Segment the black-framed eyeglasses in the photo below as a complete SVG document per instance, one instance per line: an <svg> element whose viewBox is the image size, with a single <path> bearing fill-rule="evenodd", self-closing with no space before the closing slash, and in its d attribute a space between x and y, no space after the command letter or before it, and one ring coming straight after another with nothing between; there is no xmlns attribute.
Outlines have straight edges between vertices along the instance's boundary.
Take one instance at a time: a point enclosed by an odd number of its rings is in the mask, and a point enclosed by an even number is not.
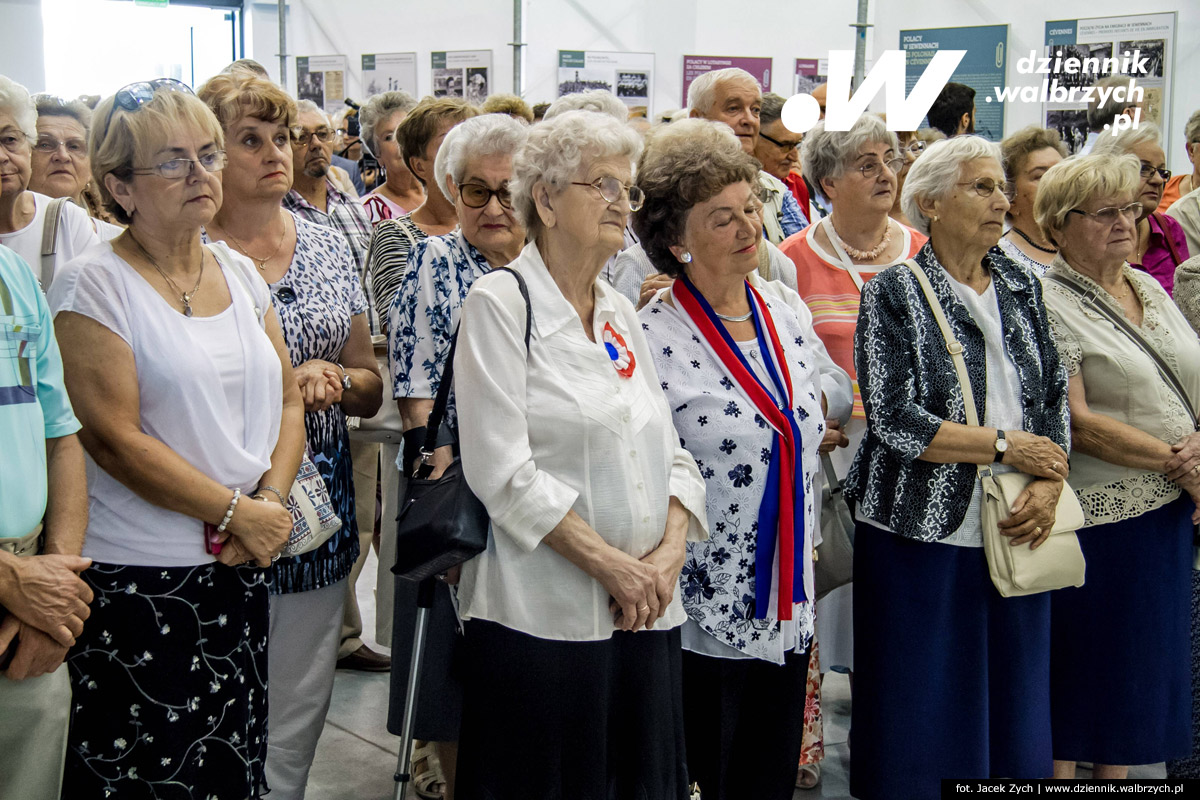
<svg viewBox="0 0 1200 800"><path fill-rule="evenodd" d="M322 143L327 143L333 140L334 135L334 131L326 127L322 127L311 131L299 126L288 129L293 147L302 148L309 146L313 138Z"/></svg>
<svg viewBox="0 0 1200 800"><path fill-rule="evenodd" d="M634 184L626 185L616 178L611 176L603 176L591 182L571 182L571 185L583 186L594 188L607 203L615 203L627 192L631 211L636 211L640 209L644 201L644 193L642 189Z"/></svg>
<svg viewBox="0 0 1200 800"><path fill-rule="evenodd" d="M793 142L783 142L765 134L760 131L759 136L769 142L780 148L786 152L798 148L801 144L802 140L797 140Z"/></svg>
<svg viewBox="0 0 1200 800"><path fill-rule="evenodd" d="M85 141L81 139L72 139L61 141L49 136L40 136L33 147L35 152L51 155L57 153L60 149L65 150L70 157L81 159L87 157L87 146Z"/></svg>
<svg viewBox="0 0 1200 800"><path fill-rule="evenodd" d="M114 101L106 117L100 138L102 141L106 137L114 114L118 107L128 112L136 111L151 100L158 91L173 91L185 93L194 96L194 91L186 84L175 79L163 78L146 81L132 83L122 88L115 94Z"/></svg>
<svg viewBox="0 0 1200 800"><path fill-rule="evenodd" d="M969 186L980 198L989 198L998 190L1004 195L1007 200L1011 201L1015 195L1015 190L1012 184L1004 181L997 181L991 178L980 178L973 181L960 182L955 185L960 186Z"/></svg>
<svg viewBox="0 0 1200 800"><path fill-rule="evenodd" d="M881 161L874 161L856 168L855 169L861 173L865 179L870 180L877 178L881 173L885 166L894 174L898 173L907 161L902 157L893 158Z"/></svg>
<svg viewBox="0 0 1200 800"><path fill-rule="evenodd" d="M197 164L207 172L212 173L221 171L227 163L226 151L222 150L214 150L199 156L198 159L176 158L165 161L148 168L134 169L133 174L156 174L168 180L177 180L186 178L192 174Z"/></svg>
<svg viewBox="0 0 1200 800"><path fill-rule="evenodd" d="M1079 209L1072 209L1067 212L1091 218L1104 225L1110 226L1116 223L1118 216L1125 216L1134 221L1140 216L1143 209L1143 204L1136 201L1122 207L1115 206L1102 208L1094 212L1089 212Z"/></svg>
<svg viewBox="0 0 1200 800"><path fill-rule="evenodd" d="M512 200L507 183L503 184L500 189L494 190L482 184L474 183L464 183L458 185L459 195L463 202L468 208L479 209L485 208L490 202L491 198L495 196L502 207L506 209L512 209Z"/></svg>
<svg viewBox="0 0 1200 800"><path fill-rule="evenodd" d="M1170 179L1172 175L1172 171L1164 168L1157 168L1150 164L1143 161L1140 168L1140 176L1144 179L1149 179L1155 172L1164 182Z"/></svg>

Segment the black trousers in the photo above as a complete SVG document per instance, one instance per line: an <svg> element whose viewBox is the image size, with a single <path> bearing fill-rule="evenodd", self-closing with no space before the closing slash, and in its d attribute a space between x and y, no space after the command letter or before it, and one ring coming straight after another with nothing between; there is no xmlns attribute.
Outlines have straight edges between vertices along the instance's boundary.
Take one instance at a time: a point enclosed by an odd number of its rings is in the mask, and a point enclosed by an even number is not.
<svg viewBox="0 0 1200 800"><path fill-rule="evenodd" d="M803 738L809 653L787 653L783 666L756 659L726 659L683 652L684 712L689 775L699 783L703 800L792 800Z"/></svg>
<svg viewBox="0 0 1200 800"><path fill-rule="evenodd" d="M608 640L579 642L540 639L488 621L472 620L465 623L463 668L465 693L456 790L456 800L687 800L687 779L684 753L680 631L617 632Z"/></svg>

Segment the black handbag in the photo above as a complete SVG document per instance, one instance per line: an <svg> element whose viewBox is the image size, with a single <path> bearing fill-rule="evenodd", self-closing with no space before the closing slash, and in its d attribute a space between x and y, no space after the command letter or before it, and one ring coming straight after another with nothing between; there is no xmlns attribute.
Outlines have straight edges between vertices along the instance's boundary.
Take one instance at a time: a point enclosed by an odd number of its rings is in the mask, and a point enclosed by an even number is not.
<svg viewBox="0 0 1200 800"><path fill-rule="evenodd" d="M430 479L434 466L429 462L438 443L438 434L442 429L453 379L453 364L459 330L455 328L438 392L425 429L425 440L420 450L421 462L408 482L405 498L397 516L397 557L392 572L401 578L416 581L444 573L451 568L472 558L487 548L489 517L487 510L470 489L464 476L460 457L456 456L439 478ZM525 347L528 355L532 313L527 287L521 275L505 266L491 270L509 272L515 277L526 307Z"/></svg>

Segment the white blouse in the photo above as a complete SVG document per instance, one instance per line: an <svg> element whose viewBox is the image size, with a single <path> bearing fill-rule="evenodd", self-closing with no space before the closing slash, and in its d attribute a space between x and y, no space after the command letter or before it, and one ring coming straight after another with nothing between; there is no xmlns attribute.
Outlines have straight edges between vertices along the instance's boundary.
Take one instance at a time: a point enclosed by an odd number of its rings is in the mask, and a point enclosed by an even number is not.
<svg viewBox="0 0 1200 800"><path fill-rule="evenodd" d="M282 370L278 356L260 320L272 304L267 286L251 263L220 244L208 246L222 268L232 300L231 308L209 318L184 317L106 243L94 245L58 271L47 298L54 315L67 310L87 316L114 332L131 348L135 363L142 431L165 444L203 474L226 486L251 493L268 467L279 433L282 408ZM90 518L83 554L101 563L170 567L202 564L215 560L204 551L203 522L149 502L86 457ZM240 371L218 361L226 351L213 340L219 339L229 345L240 343Z"/></svg>
<svg viewBox="0 0 1200 800"><path fill-rule="evenodd" d="M704 483L690 454L682 448L634 307L603 281L595 282L594 343L586 336L577 314L552 279L534 242L509 266L526 279L532 310L532 333L528 355L524 343L526 309L513 275L499 271L475 282L463 306L454 365L463 470L471 488L490 512L492 531L486 551L464 566L458 592L461 618L489 620L544 639L585 641L608 639L615 630L609 595L602 585L541 541L572 509L609 544L639 559L657 547L664 533L670 497L677 497L691 515L687 537L692 542L707 538ZM654 631L681 626L686 618L678 591ZM608 346L615 355L632 354L632 374L619 376Z"/></svg>

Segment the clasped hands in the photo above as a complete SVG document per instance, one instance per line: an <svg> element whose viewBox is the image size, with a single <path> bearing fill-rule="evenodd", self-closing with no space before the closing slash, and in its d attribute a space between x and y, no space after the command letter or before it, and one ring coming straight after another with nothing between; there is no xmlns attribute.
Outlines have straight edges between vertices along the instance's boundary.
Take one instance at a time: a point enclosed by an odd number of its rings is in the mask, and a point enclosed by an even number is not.
<svg viewBox="0 0 1200 800"><path fill-rule="evenodd" d="M342 401L343 390L342 373L335 364L319 359L312 359L294 368L294 373L304 404L305 412L323 411Z"/></svg>
<svg viewBox="0 0 1200 800"><path fill-rule="evenodd" d="M1173 454L1165 464L1163 470L1167 478L1178 484L1193 500L1197 507L1193 510L1192 520L1194 524L1200 524L1200 431L1186 436L1172 447Z"/></svg>
<svg viewBox="0 0 1200 800"><path fill-rule="evenodd" d="M10 557L5 559L4 579L0 586L0 603L10 612L0 623L0 653L6 652L15 638L18 642L16 653L3 675L11 681L34 677L55 671L61 664L69 648L74 645L89 615L94 592L78 575L91 565L91 560L77 556L51 554L24 558Z"/></svg>
<svg viewBox="0 0 1200 800"><path fill-rule="evenodd" d="M1022 431L1007 431L1008 450L1004 453L1003 463L1035 478L1017 498L1013 505L1010 516L999 523L1000 532L1010 538L1010 545L1018 546L1028 543L1031 549L1037 549L1048 539L1054 524L1058 500L1069 473L1067 456L1064 450L1051 439Z"/></svg>

